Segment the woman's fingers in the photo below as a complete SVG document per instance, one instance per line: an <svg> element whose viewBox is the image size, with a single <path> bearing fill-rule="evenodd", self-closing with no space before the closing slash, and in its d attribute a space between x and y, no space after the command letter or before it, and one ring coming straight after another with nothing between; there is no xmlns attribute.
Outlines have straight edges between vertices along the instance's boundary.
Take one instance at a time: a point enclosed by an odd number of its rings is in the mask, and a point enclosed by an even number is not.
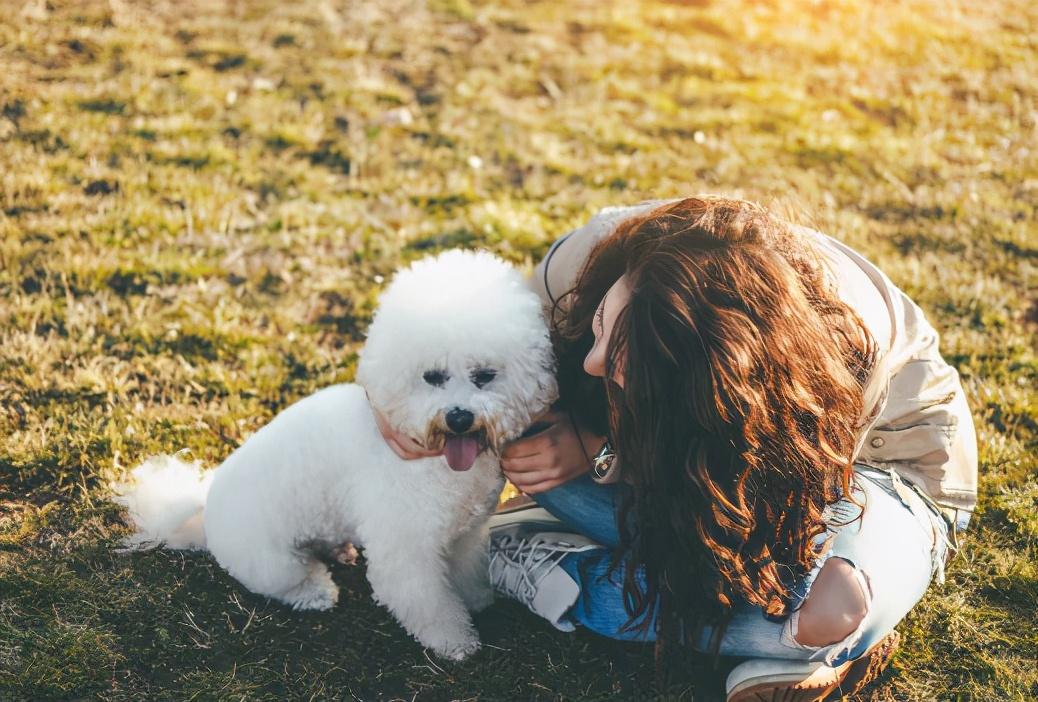
<svg viewBox="0 0 1038 702"><path fill-rule="evenodd" d="M440 450L433 450L427 449L415 443L416 444L405 445L404 448L410 455L416 458L432 457L442 455L444 451Z"/></svg>
<svg viewBox="0 0 1038 702"><path fill-rule="evenodd" d="M587 471L589 460L575 426L566 414L558 412L549 412L540 417L538 421L551 421L551 425L535 434L512 442L503 449L501 455L501 465L504 473L513 484L527 494L535 494L552 489Z"/></svg>
<svg viewBox="0 0 1038 702"><path fill-rule="evenodd" d="M384 438L386 443L397 456L404 460L412 460L440 455L441 451L431 451L420 446L415 442L411 441L404 437L395 434Z"/></svg>
<svg viewBox="0 0 1038 702"><path fill-rule="evenodd" d="M509 444L502 450L501 459L515 459L541 455L550 449L552 445L552 438L546 435L552 430L546 430L546 431L531 437L514 441Z"/></svg>
<svg viewBox="0 0 1038 702"><path fill-rule="evenodd" d="M537 417L531 426L539 427L536 433L512 441L505 446L501 454L501 458L515 458L534 455L550 449L557 441L557 437L562 426L562 420L566 420L568 416L563 413L549 410L549 411Z"/></svg>
<svg viewBox="0 0 1038 702"><path fill-rule="evenodd" d="M540 416L539 419L541 421L555 424L564 419L568 419L568 415L564 412L553 410L549 410Z"/></svg>
<svg viewBox="0 0 1038 702"><path fill-rule="evenodd" d="M397 456L403 460L409 460L409 456L395 439L390 437L391 438L386 438L386 443Z"/></svg>
<svg viewBox="0 0 1038 702"><path fill-rule="evenodd" d="M533 473L518 475L513 479L509 478L515 486L527 494L533 494L530 490L543 491L543 486L553 483L561 484L564 480L555 475L544 472ZM534 490L538 487L542 487L542 490Z"/></svg>
<svg viewBox="0 0 1038 702"><path fill-rule="evenodd" d="M502 459L501 462L502 469L506 475L513 474L520 474L534 472L544 472L552 469L549 456L545 456L538 454L532 456L510 459Z"/></svg>
<svg viewBox="0 0 1038 702"><path fill-rule="evenodd" d="M416 441L405 435L394 430L388 423L383 415L376 410L374 416L379 431L389 448L402 460L412 460L440 455L442 451L430 451Z"/></svg>

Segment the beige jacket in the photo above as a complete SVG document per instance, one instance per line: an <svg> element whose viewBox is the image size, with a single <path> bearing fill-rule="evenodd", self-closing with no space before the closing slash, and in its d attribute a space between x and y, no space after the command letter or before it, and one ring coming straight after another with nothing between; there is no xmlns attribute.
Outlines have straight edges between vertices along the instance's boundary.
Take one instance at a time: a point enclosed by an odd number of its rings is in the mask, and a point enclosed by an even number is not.
<svg viewBox="0 0 1038 702"><path fill-rule="evenodd" d="M938 351L938 335L919 308L876 267L847 246L826 235L804 228L819 250L842 300L858 313L877 343L876 363L865 388L866 412L854 462L892 471L909 480L961 525L975 505L977 490L977 452L974 425L956 370L944 361ZM535 271L530 283L548 306L572 288L593 246L627 218L643 214L663 203L655 201L632 206L607 208L593 217L588 223L557 240ZM615 475L602 480L616 480Z"/></svg>

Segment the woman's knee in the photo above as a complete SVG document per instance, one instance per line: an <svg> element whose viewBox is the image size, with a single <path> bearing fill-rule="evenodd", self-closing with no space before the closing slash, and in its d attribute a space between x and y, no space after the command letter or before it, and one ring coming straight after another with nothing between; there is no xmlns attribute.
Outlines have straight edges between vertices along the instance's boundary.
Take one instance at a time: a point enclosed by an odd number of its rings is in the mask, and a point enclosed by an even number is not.
<svg viewBox="0 0 1038 702"><path fill-rule="evenodd" d="M866 576L849 561L839 557L833 557L826 560L815 579L806 598L797 613L795 629L792 633L796 642L803 646L814 647L828 646L842 642L860 629L870 609L871 594Z"/></svg>

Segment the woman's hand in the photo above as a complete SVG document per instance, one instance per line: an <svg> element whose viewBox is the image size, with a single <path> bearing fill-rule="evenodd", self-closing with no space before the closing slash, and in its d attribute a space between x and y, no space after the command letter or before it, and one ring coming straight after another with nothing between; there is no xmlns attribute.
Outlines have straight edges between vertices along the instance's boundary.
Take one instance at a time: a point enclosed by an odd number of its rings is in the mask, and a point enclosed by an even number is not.
<svg viewBox="0 0 1038 702"><path fill-rule="evenodd" d="M515 440L507 445L501 455L501 464L506 477L518 488L526 494L535 494L547 491L581 475L590 469L591 459L601 448L605 439L574 425L567 413L550 411L540 417L535 424L548 423L547 427L535 434Z"/></svg>
<svg viewBox="0 0 1038 702"><path fill-rule="evenodd" d="M441 455L443 450L430 451L409 437L392 429L383 415L372 407L376 423L383 438L392 451L403 460L410 460Z"/></svg>

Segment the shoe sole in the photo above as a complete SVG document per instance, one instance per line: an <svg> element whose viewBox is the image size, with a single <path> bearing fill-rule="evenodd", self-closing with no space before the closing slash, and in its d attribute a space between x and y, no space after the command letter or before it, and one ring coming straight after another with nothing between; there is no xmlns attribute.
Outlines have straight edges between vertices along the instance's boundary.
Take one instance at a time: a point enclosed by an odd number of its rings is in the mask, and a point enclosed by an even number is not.
<svg viewBox="0 0 1038 702"><path fill-rule="evenodd" d="M535 504L523 505L514 509L493 514L489 518L487 524L491 532L499 528L520 524L539 527L542 531L566 531L564 524L545 509Z"/></svg>
<svg viewBox="0 0 1038 702"><path fill-rule="evenodd" d="M899 632L893 631L873 647L861 658L852 662L846 673L839 682L837 689L833 691L822 702L834 702L847 695L853 695L859 692L866 686L880 676L892 659L900 643L901 638Z"/></svg>
<svg viewBox="0 0 1038 702"><path fill-rule="evenodd" d="M822 702L838 683L834 675L830 673L827 680L810 683L804 679L802 675L791 676L775 675L757 677L738 686L728 693L727 702Z"/></svg>
<svg viewBox="0 0 1038 702"><path fill-rule="evenodd" d="M758 677L743 682L728 693L727 702L834 702L848 695L856 694L879 676L889 663L900 643L900 636L896 631L889 634L860 658L845 664L843 670L837 669L820 677L815 674L805 679L802 675L792 676L778 674Z"/></svg>

